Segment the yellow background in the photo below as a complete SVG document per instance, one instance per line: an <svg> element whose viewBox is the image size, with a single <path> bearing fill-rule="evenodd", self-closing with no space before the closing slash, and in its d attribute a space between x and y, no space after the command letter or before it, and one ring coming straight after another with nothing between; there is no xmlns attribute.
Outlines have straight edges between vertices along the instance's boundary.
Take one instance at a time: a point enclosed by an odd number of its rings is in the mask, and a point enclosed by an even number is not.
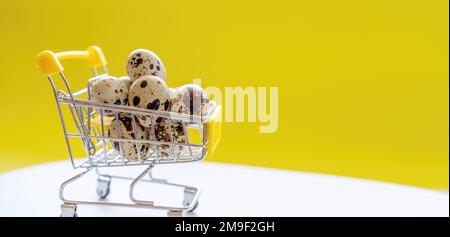
<svg viewBox="0 0 450 237"><path fill-rule="evenodd" d="M108 60L110 72L115 75L124 75L126 57L134 48L147 48L156 52L165 62L168 72L168 84L173 87L192 82L192 78L201 78L204 86L255 86L279 86L279 130L274 134L259 134L257 123L225 123L222 142L215 155L208 160L353 176L401 183L432 188L448 189L449 168L448 53L448 0L294 1L209 1L166 1L160 0L96 1L88 0L68 1L0 0L0 97L1 113L0 172L45 161L67 159L67 153L49 83L35 68L35 55L44 48L56 51L83 49L92 44L101 46ZM89 72L84 69L85 64L69 63L65 69L73 87L80 88L85 85Z"/></svg>

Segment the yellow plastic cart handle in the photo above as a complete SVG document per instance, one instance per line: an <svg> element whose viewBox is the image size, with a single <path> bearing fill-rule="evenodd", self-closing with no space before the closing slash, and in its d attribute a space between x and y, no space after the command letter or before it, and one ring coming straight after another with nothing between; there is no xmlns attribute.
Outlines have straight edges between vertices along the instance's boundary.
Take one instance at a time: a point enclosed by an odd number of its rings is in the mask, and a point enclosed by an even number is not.
<svg viewBox="0 0 450 237"><path fill-rule="evenodd" d="M208 142L207 146L208 150L208 155L212 155L214 153L221 138L222 128L222 122L221 113L222 109L221 105L217 105L210 118L208 122L207 123L207 134Z"/></svg>
<svg viewBox="0 0 450 237"><path fill-rule="evenodd" d="M102 51L99 47L95 46L91 46L84 51L67 51L63 52L55 53L49 50L41 51L37 56L37 66L41 72L45 75L51 75L59 73L63 71L64 69L61 63L61 61L69 59L79 59L84 60L88 63L88 67L95 68L107 65L106 64L106 60Z"/></svg>

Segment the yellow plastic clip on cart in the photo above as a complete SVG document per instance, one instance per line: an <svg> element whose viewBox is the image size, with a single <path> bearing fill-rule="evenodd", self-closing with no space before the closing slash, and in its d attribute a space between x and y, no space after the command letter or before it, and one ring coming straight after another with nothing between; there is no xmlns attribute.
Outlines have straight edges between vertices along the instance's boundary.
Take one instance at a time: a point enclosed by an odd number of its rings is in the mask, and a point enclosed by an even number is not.
<svg viewBox="0 0 450 237"><path fill-rule="evenodd" d="M200 161L215 151L221 136L221 106L212 101L210 103L211 110L205 116L191 116L177 113L152 111L121 105L98 103L89 99L92 83L108 75L105 58L100 47L92 46L83 51L70 51L57 53L47 50L43 51L37 55L37 65L39 69L48 79L52 87L58 110L71 163L74 169L84 169L82 172L62 183L59 194L62 201L61 210L61 217L77 217L77 205L107 205L125 207L153 208L166 210L169 216L181 216L185 212L193 211L197 207L200 189L196 187L172 183L166 180L152 178L151 171L157 165ZM155 141L153 133L150 139L114 137L108 136L108 123L113 122L118 123L120 113L131 114L133 130L136 131L135 116L145 116L155 120L160 117L169 120L169 131L173 124L182 124L186 138L186 143L177 143L170 131L170 142ZM129 190L130 203L122 203L103 200L78 200L66 198L64 191L66 186L82 177L91 170L95 170L97 175L97 195L104 200L110 192L111 179L124 179L132 181ZM184 189L183 205L179 206L158 205L156 201L135 199L134 188L139 181L154 182ZM61 62L68 59L84 60L94 73L94 77L88 80L86 88L72 93ZM146 169L135 178L112 175L100 172L100 168L105 168L146 165ZM121 155L124 149L123 145L131 145L136 149L137 159L130 160ZM77 141L86 155L80 158L75 156L76 146ZM59 76L63 83L63 89L58 91L53 76ZM160 146L170 147L168 155L157 151ZM107 117L105 111L113 111L114 117ZM154 131L154 120L149 131ZM117 149L112 148L111 143L115 145ZM104 72L99 74L100 69Z"/></svg>

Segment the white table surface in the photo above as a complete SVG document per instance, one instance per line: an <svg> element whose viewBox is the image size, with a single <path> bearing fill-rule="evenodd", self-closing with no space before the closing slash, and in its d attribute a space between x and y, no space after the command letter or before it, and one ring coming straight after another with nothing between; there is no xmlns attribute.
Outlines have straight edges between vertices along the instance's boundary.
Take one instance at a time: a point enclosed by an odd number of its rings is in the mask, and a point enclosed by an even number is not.
<svg viewBox="0 0 450 237"><path fill-rule="evenodd" d="M199 208L191 216L444 216L449 217L449 193L375 181L337 176L234 165L202 161L190 164L157 166L153 173L155 178L165 178L169 181L201 186L202 191ZM58 197L60 183L82 170L73 170L67 161L39 165L14 171L0 175L0 216L59 216L61 202ZM102 206L78 206L78 216L166 216L166 211L145 209ZM183 193L179 189L165 188L158 185L142 183L137 186L137 197L142 198L152 198L157 202L161 200L160 204L181 203ZM68 189L68 197L98 200L95 190L96 180L94 172L91 172ZM129 181L113 180L111 193L107 200L112 200L128 202L128 191ZM105 170L111 173L136 176L146 167L122 167Z"/></svg>

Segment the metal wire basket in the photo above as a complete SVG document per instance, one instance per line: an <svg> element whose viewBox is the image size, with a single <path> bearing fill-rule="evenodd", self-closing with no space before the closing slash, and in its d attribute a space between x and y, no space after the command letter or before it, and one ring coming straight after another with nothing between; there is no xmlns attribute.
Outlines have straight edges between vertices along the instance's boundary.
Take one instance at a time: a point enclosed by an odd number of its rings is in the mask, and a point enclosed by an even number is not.
<svg viewBox="0 0 450 237"><path fill-rule="evenodd" d="M209 110L203 117L171 112L159 112L121 105L99 103L89 99L92 83L108 75L105 57L99 47L93 46L84 51L71 51L56 53L47 50L37 54L37 65L41 72L48 78L53 91L66 142L71 163L74 169L82 168L87 169L61 184L60 197L64 203L61 207L61 216L77 216L77 204L100 205L106 205L163 209L168 210L168 215L181 215L186 211L193 211L197 205L200 189L196 187L170 183L166 180L152 178L151 169L157 165L200 161L205 158L208 154L212 154L216 148L221 136L221 106L211 101ZM121 203L102 200L70 200L64 197L64 190L67 185L79 179L91 170L95 170L98 176L97 181L97 193L101 199L106 198L110 191L111 178L132 180L129 192L131 203ZM184 200L182 206L164 206L156 205L154 201L136 199L133 194L134 187L141 180L184 188ZM74 59L85 60L95 76L88 80L86 88L73 92L65 75L61 60ZM131 122L130 132L138 135L139 125L135 122L137 116L144 116L151 119L150 133L148 137L141 137L134 135L130 137L114 136L108 133L109 126L114 126L120 130L117 134L121 134L119 121L125 117ZM149 166L135 178L107 174L100 172L99 168L108 167L135 166L141 165ZM165 122L169 135L165 140L157 139L155 132L156 120ZM74 157L75 149L74 142L78 142L84 151L85 157ZM123 154L125 147L131 148L137 155L134 159L126 158ZM58 90L54 78L55 74L59 76L65 90ZM173 129L179 130L184 137L181 142L175 140ZM149 179L143 179L148 173ZM104 74L99 74L100 69ZM161 152L162 148L166 152Z"/></svg>

